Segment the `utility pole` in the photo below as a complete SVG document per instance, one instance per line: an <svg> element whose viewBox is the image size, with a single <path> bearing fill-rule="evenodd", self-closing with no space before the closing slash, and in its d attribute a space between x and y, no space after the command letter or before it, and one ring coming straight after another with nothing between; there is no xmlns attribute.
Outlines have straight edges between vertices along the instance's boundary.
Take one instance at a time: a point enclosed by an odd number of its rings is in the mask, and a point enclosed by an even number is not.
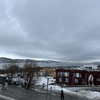
<svg viewBox="0 0 100 100"><path fill-rule="evenodd" d="M47 78L47 87L46 96L46 100L48 99L48 88L49 78Z"/></svg>
<svg viewBox="0 0 100 100"><path fill-rule="evenodd" d="M52 87L50 87L50 100L51 100L51 91Z"/></svg>

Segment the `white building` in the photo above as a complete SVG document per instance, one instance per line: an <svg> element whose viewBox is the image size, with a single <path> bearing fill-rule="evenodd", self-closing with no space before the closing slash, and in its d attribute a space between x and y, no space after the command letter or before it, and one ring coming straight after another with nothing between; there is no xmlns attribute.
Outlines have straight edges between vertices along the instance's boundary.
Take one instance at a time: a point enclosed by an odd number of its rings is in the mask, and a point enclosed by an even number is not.
<svg viewBox="0 0 100 100"><path fill-rule="evenodd" d="M89 64L81 66L82 69L85 70L91 71L94 70L99 70L99 69L98 65L92 64Z"/></svg>

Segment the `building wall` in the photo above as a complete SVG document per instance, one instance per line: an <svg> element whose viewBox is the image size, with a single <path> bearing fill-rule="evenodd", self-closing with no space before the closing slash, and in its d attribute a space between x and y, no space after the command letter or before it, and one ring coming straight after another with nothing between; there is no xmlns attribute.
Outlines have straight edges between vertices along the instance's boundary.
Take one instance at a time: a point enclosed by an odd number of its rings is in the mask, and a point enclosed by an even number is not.
<svg viewBox="0 0 100 100"><path fill-rule="evenodd" d="M60 85L63 85L61 84L66 85L88 85L88 79L90 75L93 75L94 79L93 82L94 80L94 85L100 85L100 71L93 71L79 70L70 70L60 69L56 69L56 83Z"/></svg>

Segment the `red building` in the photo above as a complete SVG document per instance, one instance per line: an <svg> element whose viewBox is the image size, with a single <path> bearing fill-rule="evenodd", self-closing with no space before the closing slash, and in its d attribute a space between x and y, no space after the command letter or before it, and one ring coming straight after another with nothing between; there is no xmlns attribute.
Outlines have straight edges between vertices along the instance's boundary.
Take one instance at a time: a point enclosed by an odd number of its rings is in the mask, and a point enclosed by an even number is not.
<svg viewBox="0 0 100 100"><path fill-rule="evenodd" d="M56 84L63 85L67 85L65 86L70 85L89 85L89 81L90 83L90 85L100 85L100 71L93 71L79 70L72 70L60 69L56 69ZM91 80L92 78L93 80L94 81Z"/></svg>

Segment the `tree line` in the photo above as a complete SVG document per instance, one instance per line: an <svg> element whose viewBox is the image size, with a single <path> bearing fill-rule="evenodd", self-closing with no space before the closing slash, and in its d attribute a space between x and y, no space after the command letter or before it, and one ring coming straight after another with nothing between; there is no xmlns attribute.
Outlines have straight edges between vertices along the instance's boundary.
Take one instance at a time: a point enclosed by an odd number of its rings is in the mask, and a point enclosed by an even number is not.
<svg viewBox="0 0 100 100"><path fill-rule="evenodd" d="M14 62L8 63L4 66L3 67L2 71L1 69L0 72L2 74L7 74L7 76L13 78L14 75L20 73L23 77L27 83L27 87L25 88L29 89L31 85L31 83L35 84L36 79L39 77L39 73L41 69L41 67L38 67L36 61L32 61L34 60L30 61L26 61L24 65L22 66L24 67L20 67Z"/></svg>

